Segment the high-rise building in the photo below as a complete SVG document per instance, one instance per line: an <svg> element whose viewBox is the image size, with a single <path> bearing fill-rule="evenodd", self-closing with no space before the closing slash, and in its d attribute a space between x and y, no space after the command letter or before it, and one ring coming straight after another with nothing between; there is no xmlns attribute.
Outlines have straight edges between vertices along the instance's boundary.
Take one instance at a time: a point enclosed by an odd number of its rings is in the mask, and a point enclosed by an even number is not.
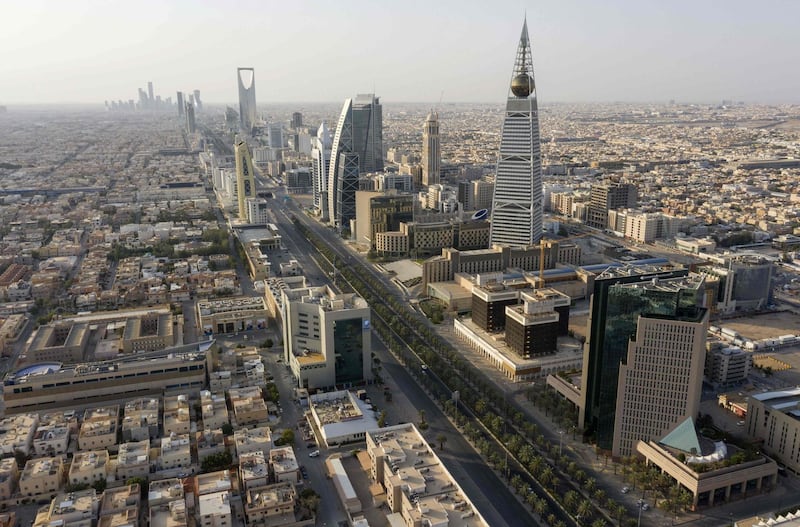
<svg viewBox="0 0 800 527"><path fill-rule="evenodd" d="M503 123L494 192L490 239L492 244L519 246L533 245L542 238L542 186L540 141L537 98L533 73L531 47L528 35L527 23L525 20L518 46Z"/></svg>
<svg viewBox="0 0 800 527"><path fill-rule="evenodd" d="M359 173L378 172L383 171L382 108L379 99L372 94L358 94L355 100L346 99L335 131L328 174L329 204L329 220L340 228L348 226L337 217L336 203L341 201L336 194L337 188L343 188L337 180L341 171L340 164L343 160L342 153L350 153L346 158L349 164L347 175L353 176L352 164L354 160ZM353 195L353 215L355 203Z"/></svg>
<svg viewBox="0 0 800 527"><path fill-rule="evenodd" d="M337 225L343 229L349 229L351 220L356 218L356 193L359 189L359 176L358 155L350 152L342 152L337 167L338 172L335 179L336 182L334 210L332 216L335 215Z"/></svg>
<svg viewBox="0 0 800 527"><path fill-rule="evenodd" d="M280 122L273 122L268 124L268 134L269 144L270 148L277 149L283 148L284 144L283 135L283 124Z"/></svg>
<svg viewBox="0 0 800 527"><path fill-rule="evenodd" d="M328 193L328 170L330 162L332 143L332 138L329 129L324 121L318 129L316 137L312 139L312 180L313 203L323 221L327 221L329 216L327 199Z"/></svg>
<svg viewBox="0 0 800 527"><path fill-rule="evenodd" d="M441 158L439 128L438 113L431 111L428 115L425 122L423 130L422 161L422 184L426 186L440 184L440 172Z"/></svg>
<svg viewBox="0 0 800 527"><path fill-rule="evenodd" d="M251 155L247 143L243 141L239 141L235 146L235 158L238 210L239 218L244 221L248 221L248 215L247 200L256 197L256 189L254 169Z"/></svg>
<svg viewBox="0 0 800 527"><path fill-rule="evenodd" d="M584 347L583 372L581 392L583 399L580 410L579 423L586 433L594 437L598 448L609 451L630 452L634 436L638 439L649 439L667 431L685 417L682 412L696 410L694 396L698 397L704 358L704 332L700 327L708 323L705 309L701 307L704 288L702 278L696 275L688 276L688 270L667 266L630 266L606 269L594 279L588 325L588 338ZM632 414L648 415L654 423L650 429ZM670 403L669 409L662 406L676 391L683 394ZM638 397L633 407L624 397ZM657 400L656 408L647 406ZM661 417L653 417L658 412L664 413ZM620 442L623 437L627 438L624 445Z"/></svg>
<svg viewBox="0 0 800 527"><path fill-rule="evenodd" d="M192 134L196 132L195 110L193 105L187 102L185 111L186 119L186 129L187 133Z"/></svg>
<svg viewBox="0 0 800 527"><path fill-rule="evenodd" d="M590 201L588 209L587 225L600 229L604 229L608 227L608 214L609 210L635 207L637 199L638 193L637 189L634 185L625 183L611 183L607 184L592 185L590 192Z"/></svg>
<svg viewBox="0 0 800 527"><path fill-rule="evenodd" d="M635 331L627 342L627 350L619 367L612 449L612 455L616 458L634 455L637 441L658 440L687 417L697 417L700 407L708 325L708 311L699 305L702 294L703 278L694 274L687 277L624 285L624 301L631 301L642 310L635 323Z"/></svg>
<svg viewBox="0 0 800 527"><path fill-rule="evenodd" d="M198 110L199 111L203 109L203 105L201 100L200 97L200 90L196 89L194 90L193 91L193 103L197 111Z"/></svg>
<svg viewBox="0 0 800 527"><path fill-rule="evenodd" d="M155 103L154 91L153 82L149 80L147 84L148 88L148 100L151 108L152 107L153 107Z"/></svg>
<svg viewBox="0 0 800 527"><path fill-rule="evenodd" d="M282 300L283 340L285 344L284 360L296 378L298 385L311 389L331 387L335 385L354 384L370 380L372 376L370 354L371 350L370 307L364 299L354 294L337 294L329 285L296 289L286 289L281 292Z"/></svg>
<svg viewBox="0 0 800 527"><path fill-rule="evenodd" d="M254 68L245 68L241 67L237 69L237 75L239 98L239 105L240 127L243 132L247 134L251 134L257 118L255 89L254 72Z"/></svg>
<svg viewBox="0 0 800 527"><path fill-rule="evenodd" d="M176 97L178 109L178 113L179 117L184 115L185 107L184 97L183 92L179 91L176 93Z"/></svg>
<svg viewBox="0 0 800 527"><path fill-rule="evenodd" d="M293 112L292 114L291 123L292 129L296 130L300 129L303 125L303 117L301 112Z"/></svg>

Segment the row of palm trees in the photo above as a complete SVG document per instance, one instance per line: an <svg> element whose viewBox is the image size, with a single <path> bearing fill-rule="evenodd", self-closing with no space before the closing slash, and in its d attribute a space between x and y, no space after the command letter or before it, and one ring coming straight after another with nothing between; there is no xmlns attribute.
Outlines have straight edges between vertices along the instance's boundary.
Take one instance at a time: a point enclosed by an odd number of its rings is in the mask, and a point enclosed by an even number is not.
<svg viewBox="0 0 800 527"><path fill-rule="evenodd" d="M370 273L352 266L343 266L341 260L328 245L298 222L304 234L327 259L331 266L369 303L373 311L372 325L391 352L407 365L412 373L418 373L423 363L438 376L418 374L419 381L440 399L445 410L473 443L490 465L497 469L507 467L506 457L501 445L505 447L513 462L517 463L547 491L551 500L547 512L538 513L542 503L527 496L532 495L546 501L530 491L524 498L544 522L551 514L557 519L559 505L581 524L596 527L607 524L597 507L603 507L620 521L627 518L625 508L606 498L603 493L597 494L583 487L595 488L596 482L588 480L583 471L566 471L576 464L563 455L559 446L550 444L533 423L529 422L484 375L437 334L427 321L408 308L404 301L393 295L385 295L385 285ZM559 415L574 428L574 409L560 408ZM547 395L542 395L542 402L557 410L556 400ZM570 491L582 497L575 503L566 499ZM489 433L483 433L473 420L476 416ZM449 396L458 391L460 404L454 404ZM521 473L515 475L524 481ZM507 424L511 432L505 432Z"/></svg>

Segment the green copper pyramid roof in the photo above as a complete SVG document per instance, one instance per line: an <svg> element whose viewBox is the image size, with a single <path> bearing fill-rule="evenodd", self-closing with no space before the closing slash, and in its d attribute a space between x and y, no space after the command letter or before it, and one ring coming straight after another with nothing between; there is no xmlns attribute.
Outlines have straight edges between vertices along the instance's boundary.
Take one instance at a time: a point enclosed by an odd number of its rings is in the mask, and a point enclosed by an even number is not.
<svg viewBox="0 0 800 527"><path fill-rule="evenodd" d="M689 454L698 455L702 455L698 437L697 435L692 417L689 417L674 428L665 436L659 442L660 444L674 448Z"/></svg>

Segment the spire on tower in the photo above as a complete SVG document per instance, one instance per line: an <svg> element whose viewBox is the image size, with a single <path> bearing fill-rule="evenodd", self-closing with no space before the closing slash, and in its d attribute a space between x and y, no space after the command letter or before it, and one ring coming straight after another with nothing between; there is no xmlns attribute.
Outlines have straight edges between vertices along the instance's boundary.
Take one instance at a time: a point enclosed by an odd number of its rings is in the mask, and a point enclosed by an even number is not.
<svg viewBox="0 0 800 527"><path fill-rule="evenodd" d="M522 29L520 39L517 50L510 88L513 95L519 98L526 98L534 92L535 86L533 76L532 55L527 26L527 19L525 18Z"/></svg>

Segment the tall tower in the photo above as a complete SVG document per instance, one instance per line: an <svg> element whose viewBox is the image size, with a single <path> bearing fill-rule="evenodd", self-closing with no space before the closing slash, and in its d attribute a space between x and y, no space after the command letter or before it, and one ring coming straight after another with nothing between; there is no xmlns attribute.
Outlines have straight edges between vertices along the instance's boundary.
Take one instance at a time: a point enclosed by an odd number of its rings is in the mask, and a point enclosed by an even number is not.
<svg viewBox="0 0 800 527"><path fill-rule="evenodd" d="M196 110L200 111L203 109L203 105L201 100L200 97L200 90L196 89L194 90L193 91L193 103L196 109Z"/></svg>
<svg viewBox="0 0 800 527"><path fill-rule="evenodd" d="M542 188L540 144L537 100L533 72L531 49L526 21L525 20L518 46L502 128L501 141L497 165L490 235L490 244L517 246L533 245L542 238Z"/></svg>
<svg viewBox="0 0 800 527"><path fill-rule="evenodd" d="M254 68L240 68L237 69L237 75L239 98L239 104L240 126L242 131L247 134L251 134L257 118L255 93Z"/></svg>
<svg viewBox="0 0 800 527"><path fill-rule="evenodd" d="M184 115L185 107L184 97L183 92L179 91L178 91L176 95L178 109L178 113L179 117Z"/></svg>
<svg viewBox="0 0 800 527"><path fill-rule="evenodd" d="M323 221L327 221L329 217L328 208L328 171L331 157L332 139L330 132L324 121L320 126L317 132L317 136L312 140L312 171L313 199L314 207L318 210Z"/></svg>
<svg viewBox="0 0 800 527"><path fill-rule="evenodd" d="M196 127L195 112L194 107L191 103L187 103L185 108L186 122L186 130L188 134L194 134L196 131Z"/></svg>
<svg viewBox="0 0 800 527"><path fill-rule="evenodd" d="M422 184L426 186L440 184L440 171L441 157L439 131L438 113L432 111L428 115L425 122L423 130L422 161Z"/></svg>
<svg viewBox="0 0 800 527"><path fill-rule="evenodd" d="M239 216L240 220L247 221L247 199L256 198L256 188L254 170L252 159L247 143L243 141L239 141L235 146L235 159L238 207Z"/></svg>
<svg viewBox="0 0 800 527"><path fill-rule="evenodd" d="M341 172L340 165L343 161L342 153L353 154L346 157L348 165L346 171L348 178L352 179L355 175L353 163L357 166L359 173L383 171L382 112L382 107L378 98L371 94L360 94L354 99L346 99L335 131L328 173L328 209L330 222L340 227L347 227L337 216L337 203L341 203L337 194L337 189L344 188L339 185L337 180Z"/></svg>
<svg viewBox="0 0 800 527"><path fill-rule="evenodd" d="M636 439L663 434L685 417L684 412L695 410L702 376L703 360L694 354L700 353L704 358L704 336L703 324L707 325L707 316L702 306L703 280L695 275L689 276L687 270L668 266L630 266L616 268L610 267L595 278L588 322L588 337L584 350L579 425L596 440L598 448L609 451L627 451ZM639 410L651 420L653 425L648 428L633 415ZM677 393L682 395L670 403L670 408L657 406ZM627 437L627 446L620 444L620 437Z"/></svg>

